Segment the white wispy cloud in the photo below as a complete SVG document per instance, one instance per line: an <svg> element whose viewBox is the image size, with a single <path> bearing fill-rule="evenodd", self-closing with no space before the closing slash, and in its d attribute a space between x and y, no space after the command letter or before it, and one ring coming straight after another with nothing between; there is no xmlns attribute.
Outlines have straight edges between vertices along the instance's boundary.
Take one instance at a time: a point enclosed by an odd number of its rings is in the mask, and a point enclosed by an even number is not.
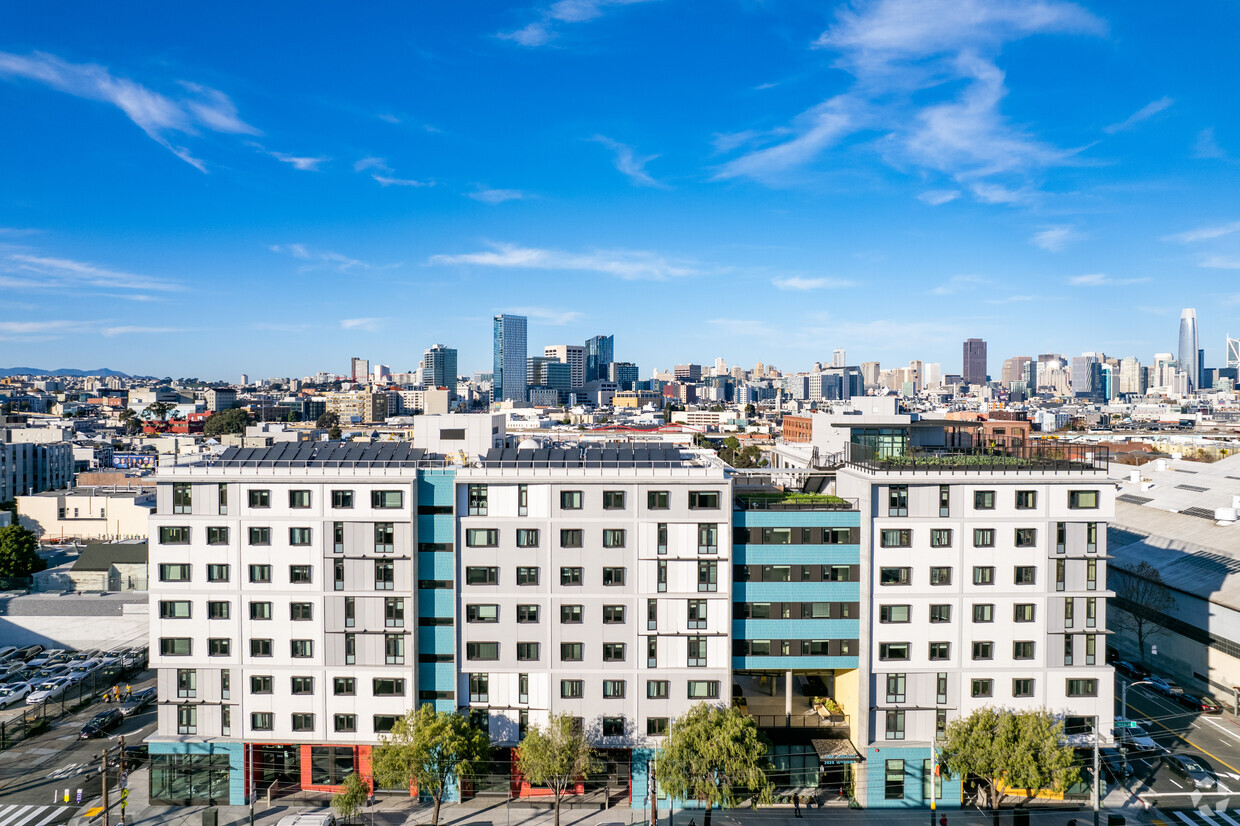
<svg viewBox="0 0 1240 826"><path fill-rule="evenodd" d="M95 287L108 289L175 292L184 289L181 285L166 279L114 270L91 263L66 258L24 253L12 253L0 260L0 285L14 289L45 290L77 290L83 287Z"/></svg>
<svg viewBox="0 0 1240 826"><path fill-rule="evenodd" d="M0 340L23 341L33 341L46 340L57 337L61 334L82 329L86 324L85 322L66 320L42 320L38 321L0 321Z"/></svg>
<svg viewBox="0 0 1240 826"><path fill-rule="evenodd" d="M1077 151L1052 146L1008 121L999 107L1007 91L1005 76L993 60L1005 43L1043 33L1100 34L1106 30L1102 21L1075 4L1053 0L876 0L843 5L815 45L838 53L837 67L854 76L852 87L803 111L789 123L792 136L747 152L720 166L715 178L749 177L768 184L793 183L803 178L802 169L847 140L877 134L872 146L891 167L906 172L943 174L982 203L1013 203L1030 199L1031 183L1044 168L1071 163ZM928 91L942 89L953 97L926 104Z"/></svg>
<svg viewBox="0 0 1240 826"><path fill-rule="evenodd" d="M920 193L916 198L932 206L937 206L945 204L959 198L961 194L960 190L953 189L949 190L931 190Z"/></svg>
<svg viewBox="0 0 1240 826"><path fill-rule="evenodd" d="M298 272L305 272L317 269L330 269L346 273L356 269L370 269L372 265L366 262L329 250L322 250L309 248L302 243L269 245L268 249L274 253L288 255L307 263L299 268Z"/></svg>
<svg viewBox="0 0 1240 826"><path fill-rule="evenodd" d="M1240 220L1229 223L1192 229L1163 237L1163 240L1181 243L1189 243L1222 237L1240 231Z"/></svg>
<svg viewBox="0 0 1240 826"><path fill-rule="evenodd" d="M595 135L590 140L604 145L614 153L614 167L637 185L666 189L667 185L655 179L648 174L645 169L646 164L660 157L655 155L639 157L630 146L623 144L603 135Z"/></svg>
<svg viewBox="0 0 1240 826"><path fill-rule="evenodd" d="M105 327L100 330L101 334L106 337L113 337L122 335L139 334L165 334L190 332L187 328L167 327L157 327L125 325L123 326L117 326Z"/></svg>
<svg viewBox="0 0 1240 826"><path fill-rule="evenodd" d="M526 193L520 190L510 189L480 189L473 192L467 193L467 196L475 200L492 205L499 204L511 200L522 200L528 197Z"/></svg>
<svg viewBox="0 0 1240 826"><path fill-rule="evenodd" d="M510 309L496 312L505 312L537 319L544 324L552 326L562 326L574 323L582 317L583 313L575 311L564 311L538 307L516 307Z"/></svg>
<svg viewBox="0 0 1240 826"><path fill-rule="evenodd" d="M1070 243L1083 239L1085 235L1072 227L1066 226L1051 226L1036 232L1029 241L1034 245L1049 252L1060 252Z"/></svg>
<svg viewBox="0 0 1240 826"><path fill-rule="evenodd" d="M0 237L20 237L38 234L40 230L30 228L8 227L0 227Z"/></svg>
<svg viewBox="0 0 1240 826"><path fill-rule="evenodd" d="M1067 283L1071 286L1086 287L1113 286L1126 286L1150 281L1148 277L1131 278L1117 278L1107 274L1095 273L1076 276L1069 278Z"/></svg>
<svg viewBox="0 0 1240 826"><path fill-rule="evenodd" d="M984 303L995 305L1026 302L1035 300L1036 296L1019 294L1000 298L992 298L984 299Z"/></svg>
<svg viewBox="0 0 1240 826"><path fill-rule="evenodd" d="M254 329L259 330L290 333L303 331L310 328L310 323L289 323L267 322L255 322L250 326Z"/></svg>
<svg viewBox="0 0 1240 826"><path fill-rule="evenodd" d="M564 24L580 23L596 19L604 14L607 9L647 2L651 0L558 0L543 10L538 19L516 30L498 33L497 38L511 41L526 47L538 47L548 44L558 36L560 27Z"/></svg>
<svg viewBox="0 0 1240 826"><path fill-rule="evenodd" d="M354 172L362 172L374 168L384 171L390 171L390 167L386 164L386 159L378 157L365 157L355 162L353 166Z"/></svg>
<svg viewBox="0 0 1240 826"><path fill-rule="evenodd" d="M1240 257L1234 256L1212 255L1206 257L1199 262L1199 266L1204 268L1217 269L1240 270Z"/></svg>
<svg viewBox="0 0 1240 826"><path fill-rule="evenodd" d="M1217 141L1213 127L1208 127L1199 132L1193 148L1193 156L1200 159L1225 159L1227 154Z"/></svg>
<svg viewBox="0 0 1240 826"><path fill-rule="evenodd" d="M990 283L989 279L979 276L964 274L951 276L948 281L929 290L930 295L950 295L971 289L977 286Z"/></svg>
<svg viewBox="0 0 1240 826"><path fill-rule="evenodd" d="M435 186L433 181L424 181L413 179L405 179L376 174L372 175L373 179L382 186L423 187Z"/></svg>
<svg viewBox="0 0 1240 826"><path fill-rule="evenodd" d="M786 291L808 291L827 288L845 288L855 286L855 282L849 280L826 277L810 277L791 276L787 277L779 277L772 279L772 284L778 289Z"/></svg>
<svg viewBox="0 0 1240 826"><path fill-rule="evenodd" d="M1163 97L1149 103L1122 121L1105 127L1104 131L1108 134L1114 134L1128 129L1135 125L1148 119L1172 106L1175 102L1173 98Z"/></svg>
<svg viewBox="0 0 1240 826"><path fill-rule="evenodd" d="M392 186L415 187L423 187L434 186L436 182L401 178L395 177L393 168L387 164L386 158L376 157L365 157L354 163L353 168L355 172L369 172L371 178L384 187Z"/></svg>
<svg viewBox="0 0 1240 826"><path fill-rule="evenodd" d="M348 330L359 330L369 332L374 332L380 330L383 326L385 319L381 318L367 317L361 318L352 318L339 320L341 328Z"/></svg>
<svg viewBox="0 0 1240 826"><path fill-rule="evenodd" d="M320 166L331 159L325 156L299 156L266 149L257 144L253 144L267 155L283 163L288 164L301 171L319 171Z"/></svg>
<svg viewBox="0 0 1240 826"><path fill-rule="evenodd" d="M176 84L181 92L175 95L160 93L129 79L113 75L108 68L95 64L73 64L54 55L38 52L26 56L0 51L0 77L25 79L80 98L106 103L119 109L151 138L187 163L204 172L207 164L192 155L190 150L173 142L170 137L173 133L192 136L202 130L228 134L258 135L260 131L242 120L232 100L222 92L196 83L182 81Z"/></svg>
<svg viewBox="0 0 1240 826"><path fill-rule="evenodd" d="M432 265L470 265L503 268L583 271L604 273L628 280L666 280L670 278L701 274L707 270L692 262L672 258L653 252L629 250L613 250L572 253L560 250L522 247L510 244L492 244L491 250L456 255L444 254L432 256L427 262Z"/></svg>

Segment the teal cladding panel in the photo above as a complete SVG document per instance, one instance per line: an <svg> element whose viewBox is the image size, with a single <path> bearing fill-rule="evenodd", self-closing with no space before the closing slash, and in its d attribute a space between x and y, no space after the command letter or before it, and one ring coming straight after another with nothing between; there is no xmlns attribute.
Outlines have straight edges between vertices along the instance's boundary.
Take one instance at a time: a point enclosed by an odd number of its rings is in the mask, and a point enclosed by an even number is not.
<svg viewBox="0 0 1240 826"><path fill-rule="evenodd" d="M419 617L453 617L455 608L454 592L449 589L419 589L417 596Z"/></svg>
<svg viewBox="0 0 1240 826"><path fill-rule="evenodd" d="M229 754L229 798L228 805L241 806L246 804L245 759L245 743L240 741L214 741L212 742L153 742L149 744L149 753L153 755L158 754Z"/></svg>
<svg viewBox="0 0 1240 826"><path fill-rule="evenodd" d="M806 620L760 619L758 620L732 620L732 634L734 639L859 639L859 619L812 619Z"/></svg>
<svg viewBox="0 0 1240 826"><path fill-rule="evenodd" d="M436 515L417 515L418 542L433 542L450 543L454 541L454 516L450 514L440 514Z"/></svg>
<svg viewBox="0 0 1240 826"><path fill-rule="evenodd" d="M860 564L860 547L856 545L769 545L735 544L733 548L733 561L737 564Z"/></svg>
<svg viewBox="0 0 1240 826"><path fill-rule="evenodd" d="M419 690L451 691L455 690L455 677L456 673L454 663L420 663L418 669Z"/></svg>
<svg viewBox="0 0 1240 826"><path fill-rule="evenodd" d="M452 580L455 575L455 559L453 553L436 551L437 552L418 552L418 579L433 580Z"/></svg>
<svg viewBox="0 0 1240 826"><path fill-rule="evenodd" d="M422 653L437 653L442 654L455 653L455 628L448 626L441 626L437 627L418 627L418 651Z"/></svg>
<svg viewBox="0 0 1240 826"><path fill-rule="evenodd" d="M924 762L930 758L929 745L919 747L904 747L876 746L866 750L866 769L864 773L864 783L858 796L862 805L868 808L929 808L930 800L924 796ZM887 800L885 778L886 760L904 759L904 781L903 798ZM942 797L937 803L938 807L955 809L960 807L961 793L960 780L944 776Z"/></svg>
<svg viewBox="0 0 1240 826"><path fill-rule="evenodd" d="M848 582L739 582L733 584L733 600L739 602L800 602L823 601L860 601L860 583Z"/></svg>
<svg viewBox="0 0 1240 826"><path fill-rule="evenodd" d="M859 511L751 511L733 510L733 524L737 527L859 527L861 523Z"/></svg>
<svg viewBox="0 0 1240 826"><path fill-rule="evenodd" d="M744 657L732 657L732 669L737 670L792 670L797 671L839 669L856 669L858 665L858 656L746 656Z"/></svg>
<svg viewBox="0 0 1240 826"><path fill-rule="evenodd" d="M424 505L453 505L455 493L455 470L423 470L418 473L418 481L417 485L418 503Z"/></svg>

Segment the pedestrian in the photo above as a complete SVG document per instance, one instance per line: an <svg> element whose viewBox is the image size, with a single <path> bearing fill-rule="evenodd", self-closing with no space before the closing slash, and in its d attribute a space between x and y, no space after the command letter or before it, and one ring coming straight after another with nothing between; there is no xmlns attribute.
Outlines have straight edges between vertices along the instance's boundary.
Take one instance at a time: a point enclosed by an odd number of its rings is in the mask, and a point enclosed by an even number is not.
<svg viewBox="0 0 1240 826"><path fill-rule="evenodd" d="M802 816L801 812L799 794L792 794L792 800L795 816L797 818L801 818Z"/></svg>
<svg viewBox="0 0 1240 826"><path fill-rule="evenodd" d="M945 813L940 815L939 826L947 826L947 817Z"/></svg>
<svg viewBox="0 0 1240 826"><path fill-rule="evenodd" d="M131 684L126 685L125 699L130 700L132 696L132 689Z"/></svg>

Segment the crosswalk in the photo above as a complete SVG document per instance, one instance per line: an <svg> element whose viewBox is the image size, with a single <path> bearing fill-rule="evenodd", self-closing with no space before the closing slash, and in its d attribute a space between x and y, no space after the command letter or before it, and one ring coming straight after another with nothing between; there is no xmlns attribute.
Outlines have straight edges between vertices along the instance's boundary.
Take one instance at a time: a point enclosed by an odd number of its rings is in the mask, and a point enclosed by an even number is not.
<svg viewBox="0 0 1240 826"><path fill-rule="evenodd" d="M1184 823L1193 826L1235 826L1240 826L1240 810L1233 810L1229 813L1222 810L1214 810L1203 806L1197 810L1189 812L1181 811L1164 812L1165 820L1159 819L1154 819L1155 824L1163 824L1163 826L1179 826Z"/></svg>
<svg viewBox="0 0 1240 826"><path fill-rule="evenodd" d="M63 817L67 819L75 809L71 807L61 806L15 805L0 805L0 826L46 826Z"/></svg>

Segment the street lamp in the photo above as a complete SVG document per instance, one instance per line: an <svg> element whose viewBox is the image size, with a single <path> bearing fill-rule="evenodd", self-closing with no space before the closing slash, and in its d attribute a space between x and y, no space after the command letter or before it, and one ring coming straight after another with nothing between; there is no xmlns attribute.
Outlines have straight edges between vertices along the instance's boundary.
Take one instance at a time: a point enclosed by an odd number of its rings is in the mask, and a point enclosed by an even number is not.
<svg viewBox="0 0 1240 826"><path fill-rule="evenodd" d="M1122 700L1121 705L1121 716L1127 722L1127 694L1129 689L1135 686L1142 685L1152 685L1152 681L1142 680L1141 681L1129 682L1123 683L1121 689ZM1127 754L1127 745L1121 746L1122 767L1123 775L1126 776L1128 771Z"/></svg>

